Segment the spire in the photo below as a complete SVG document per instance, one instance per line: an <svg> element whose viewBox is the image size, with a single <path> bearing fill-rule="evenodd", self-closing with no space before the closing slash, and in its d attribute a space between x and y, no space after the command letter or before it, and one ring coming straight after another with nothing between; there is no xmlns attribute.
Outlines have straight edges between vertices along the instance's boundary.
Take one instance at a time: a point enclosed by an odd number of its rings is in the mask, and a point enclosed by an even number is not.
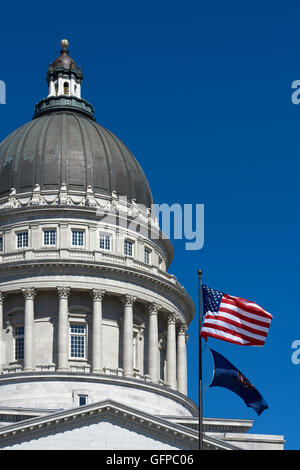
<svg viewBox="0 0 300 470"><path fill-rule="evenodd" d="M94 111L91 105L81 98L81 85L83 78L81 67L77 65L75 61L69 56L69 42L67 39L63 39L59 42L61 47L60 54L54 62L49 64L49 66L46 78L48 85L48 97L37 104L35 110L35 117L39 116L40 114L54 109L70 107L79 109L86 114L87 113L93 117Z"/></svg>

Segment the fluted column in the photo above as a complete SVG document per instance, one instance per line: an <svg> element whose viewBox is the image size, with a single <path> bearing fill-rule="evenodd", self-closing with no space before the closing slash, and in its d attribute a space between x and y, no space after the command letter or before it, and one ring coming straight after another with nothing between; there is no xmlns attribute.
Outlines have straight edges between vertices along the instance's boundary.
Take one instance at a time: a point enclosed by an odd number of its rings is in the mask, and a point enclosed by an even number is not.
<svg viewBox="0 0 300 470"><path fill-rule="evenodd" d="M144 337L145 325L146 324L142 323L139 325L138 344L138 368L139 372L143 377L144 373Z"/></svg>
<svg viewBox="0 0 300 470"><path fill-rule="evenodd" d="M177 387L177 383L176 376L177 372L176 367L176 358L177 354L176 347L176 318L175 314L171 314L168 318L167 342L167 381L171 388L176 389Z"/></svg>
<svg viewBox="0 0 300 470"><path fill-rule="evenodd" d="M186 334L185 339L186 344L185 349L185 360L184 358L185 364L185 395L189 394L188 393L188 373L187 369L188 365L187 360L187 345L189 337L190 336Z"/></svg>
<svg viewBox="0 0 300 470"><path fill-rule="evenodd" d="M92 339L92 373L98 373L103 371L103 357L102 322L102 301L105 291L97 289L93 289L92 293L91 293L93 301L93 316Z"/></svg>
<svg viewBox="0 0 300 470"><path fill-rule="evenodd" d="M22 290L25 300L24 328L24 371L30 372L34 371L35 367L34 360L34 300L36 293L35 288L27 288Z"/></svg>
<svg viewBox="0 0 300 470"><path fill-rule="evenodd" d="M136 298L129 295L125 295L122 300L124 307L124 312L123 335L123 366L124 376L129 377L133 375L133 305L136 299Z"/></svg>
<svg viewBox="0 0 300 470"><path fill-rule="evenodd" d="M159 382L159 360L158 337L158 311L160 310L160 306L155 303L150 304L148 309L149 315L149 334L148 343L149 347L148 356L148 371L151 381L155 382Z"/></svg>
<svg viewBox="0 0 300 470"><path fill-rule="evenodd" d="M58 287L57 291L59 299L59 307L58 330L58 371L64 371L68 370L68 341L69 337L68 324L68 299L70 292L70 288L62 287Z"/></svg>
<svg viewBox="0 0 300 470"><path fill-rule="evenodd" d="M3 311L4 295L1 291L0 294L0 375L3 371L3 366L5 358L4 354L5 354L3 338Z"/></svg>
<svg viewBox="0 0 300 470"><path fill-rule="evenodd" d="M182 325L179 330L178 335L177 348L178 346L178 353L177 357L178 361L177 376L178 391L184 394L187 394L187 365L186 342L186 335L187 327L186 325Z"/></svg>

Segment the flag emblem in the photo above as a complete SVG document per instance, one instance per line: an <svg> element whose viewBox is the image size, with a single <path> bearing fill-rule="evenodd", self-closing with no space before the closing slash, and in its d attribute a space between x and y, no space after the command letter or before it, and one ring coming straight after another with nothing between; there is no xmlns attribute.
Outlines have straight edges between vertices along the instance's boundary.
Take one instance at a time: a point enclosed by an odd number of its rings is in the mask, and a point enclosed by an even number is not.
<svg viewBox="0 0 300 470"><path fill-rule="evenodd" d="M268 406L268 405L260 393L252 384L235 366L219 353L211 349L210 350L213 356L214 366L214 375L210 387L224 387L238 395L242 398L247 406L253 408L259 416Z"/></svg>
<svg viewBox="0 0 300 470"><path fill-rule="evenodd" d="M239 371L237 371L237 377L239 381L245 388L249 389L253 389L255 388L253 384Z"/></svg>
<svg viewBox="0 0 300 470"><path fill-rule="evenodd" d="M201 336L207 339L208 336L229 342L241 345L256 346L263 346L267 336L272 318L272 315L255 303L242 298L229 295L203 285L202 285L204 318L201 330Z"/></svg>

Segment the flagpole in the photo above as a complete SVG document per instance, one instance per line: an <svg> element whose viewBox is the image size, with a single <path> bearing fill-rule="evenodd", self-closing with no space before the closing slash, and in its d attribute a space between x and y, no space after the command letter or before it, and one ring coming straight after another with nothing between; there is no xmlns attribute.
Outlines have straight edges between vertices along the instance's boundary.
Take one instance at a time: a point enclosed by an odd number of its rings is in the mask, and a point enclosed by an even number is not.
<svg viewBox="0 0 300 470"><path fill-rule="evenodd" d="M199 313L199 451L203 450L203 398L202 375L202 350L201 327L202 322L201 305L201 301L202 279L202 270L198 270L198 284L199 282L198 289L199 289L198 293L199 305L198 303Z"/></svg>

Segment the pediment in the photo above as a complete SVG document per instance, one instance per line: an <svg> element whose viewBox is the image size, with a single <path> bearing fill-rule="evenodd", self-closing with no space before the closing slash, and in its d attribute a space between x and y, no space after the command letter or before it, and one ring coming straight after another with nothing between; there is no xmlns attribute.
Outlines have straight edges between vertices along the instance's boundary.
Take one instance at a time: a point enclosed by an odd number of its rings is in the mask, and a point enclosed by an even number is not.
<svg viewBox="0 0 300 470"><path fill-rule="evenodd" d="M49 445L64 448L75 448L116 449L118 445L120 449L141 449L145 448L168 449L198 449L198 432L170 422L162 418L155 417L112 401L107 401L93 404L49 414L36 418L29 419L24 421L0 428L0 448L15 447L21 448L25 446L31 448L38 448Z"/></svg>

